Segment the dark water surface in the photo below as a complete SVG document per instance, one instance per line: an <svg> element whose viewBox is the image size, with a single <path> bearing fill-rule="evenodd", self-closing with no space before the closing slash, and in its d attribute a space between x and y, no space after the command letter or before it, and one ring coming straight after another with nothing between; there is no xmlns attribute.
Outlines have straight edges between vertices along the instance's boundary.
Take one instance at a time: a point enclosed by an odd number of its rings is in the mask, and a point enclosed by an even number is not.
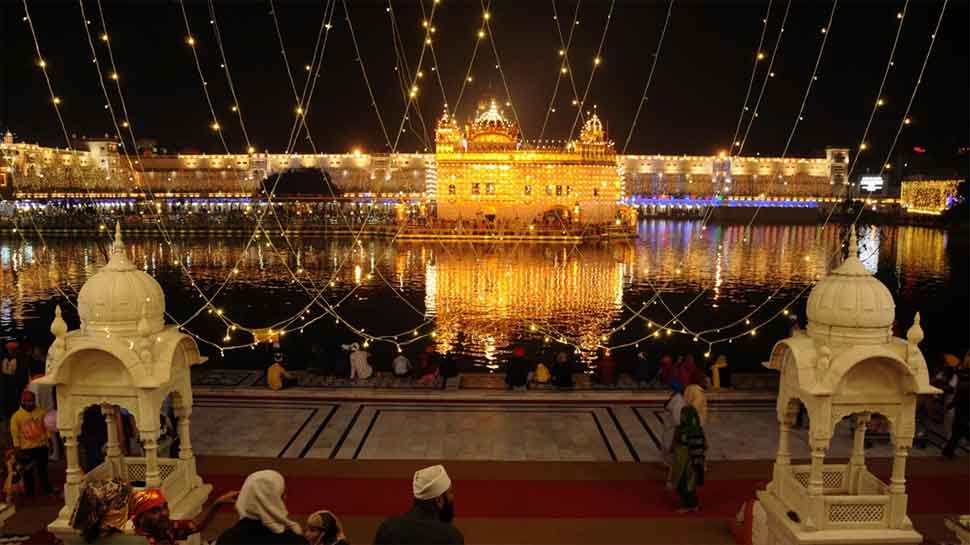
<svg viewBox="0 0 970 545"><path fill-rule="evenodd" d="M283 342L295 355L306 351L312 342L327 346L361 339L319 305L310 304L316 294L333 307L342 321L402 344L410 354L430 343L457 351L464 370L496 370L513 343L523 342L535 356L563 348L557 339L566 338L569 350L582 349L582 359L588 360L597 346L641 342L614 354L622 363L640 349L649 353L693 351L697 356L726 354L734 368L756 370L768 356L773 343L787 335L790 323L785 310L804 319L806 287L839 263L838 246L845 227L789 226L706 226L697 221L643 220L636 241L575 245L513 243L401 242L371 239L293 239L291 248L283 240L215 238L154 239L136 238L126 241L133 262L155 276L165 290L169 314L181 322L202 309L186 328L217 346L248 345L253 337L240 329L231 330L219 315L251 328L269 328L310 308L290 324ZM860 258L893 293L904 332L918 309L926 336L922 347L931 361L943 352L963 353L968 343L968 238L934 228L903 226L861 227ZM96 238L39 240L36 234L25 232L25 238L0 238L0 336L27 334L48 343L54 303L61 303L70 328L79 326L73 303L83 282L105 263ZM212 365L246 367L262 365L266 357L259 349L221 350L200 342ZM385 365L397 350L393 343L375 343L371 348L379 365ZM192 283L214 300L208 309ZM668 324L673 331L656 336L657 324ZM179 255L190 274L174 264ZM287 266L303 285L293 281ZM682 313L671 323L671 313ZM729 343L716 341L738 336Z"/></svg>

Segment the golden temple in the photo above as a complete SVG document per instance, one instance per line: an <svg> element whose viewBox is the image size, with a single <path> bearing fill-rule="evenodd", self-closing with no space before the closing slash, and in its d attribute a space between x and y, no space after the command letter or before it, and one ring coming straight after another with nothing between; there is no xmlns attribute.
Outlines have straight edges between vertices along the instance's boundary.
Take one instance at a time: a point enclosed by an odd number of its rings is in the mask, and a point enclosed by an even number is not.
<svg viewBox="0 0 970 545"><path fill-rule="evenodd" d="M445 111L435 131L437 178L434 190L438 219L471 221L496 220L510 224L559 223L611 223L624 219L623 180L619 172L614 143L608 140L601 121L594 112L584 124L579 139L563 143L526 142L521 140L517 125L506 117L495 100L480 104L474 117L462 131L454 116Z"/></svg>

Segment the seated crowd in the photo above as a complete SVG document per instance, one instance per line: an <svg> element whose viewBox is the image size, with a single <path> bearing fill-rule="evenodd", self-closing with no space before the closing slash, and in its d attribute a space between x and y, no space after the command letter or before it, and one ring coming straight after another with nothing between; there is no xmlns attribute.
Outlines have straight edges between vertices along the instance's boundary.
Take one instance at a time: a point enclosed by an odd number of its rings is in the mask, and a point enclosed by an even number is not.
<svg viewBox="0 0 970 545"><path fill-rule="evenodd" d="M633 361L618 363L607 350L601 350L597 358L589 365L594 383L607 387L619 385L621 375L629 375L629 382L639 388L661 388L670 384L670 380L675 378L684 384L708 385L709 378L702 367L696 364L693 354L685 353L675 358L668 354L658 354L655 358L639 351ZM546 385L566 390L576 386L574 375L584 373L585 367L568 352L562 351L529 359L524 346L514 346L506 364L505 383L509 389L520 390ZM366 344L354 343L339 346L328 354L316 344L311 347L306 370L310 374L362 382L380 373ZM392 358L384 373L403 380L412 380L419 384L432 385L439 378L449 379L458 375L458 363L454 352L439 354L428 344L416 354L413 362L402 349ZM298 377L287 364L288 359L279 342L273 342L271 363L266 372L268 388L278 390L298 385Z"/></svg>
<svg viewBox="0 0 970 545"><path fill-rule="evenodd" d="M367 345L355 342L343 345L327 356L318 345L313 345L307 370L311 374L355 381L367 380L375 376L377 372ZM430 345L418 353L413 363L403 352L399 352L390 364L390 374L397 378L414 380L418 384L432 385L440 378L448 379L457 376L457 362L453 354L438 354ZM287 358L278 342L272 344L272 362L266 372L268 387L273 390L279 390L298 385L298 376L288 368Z"/></svg>

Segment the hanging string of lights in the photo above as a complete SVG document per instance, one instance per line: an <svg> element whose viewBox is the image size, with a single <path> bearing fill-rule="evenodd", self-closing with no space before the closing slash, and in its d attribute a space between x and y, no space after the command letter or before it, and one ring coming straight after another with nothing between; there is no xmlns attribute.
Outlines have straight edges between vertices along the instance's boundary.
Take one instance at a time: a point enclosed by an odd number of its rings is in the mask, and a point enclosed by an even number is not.
<svg viewBox="0 0 970 545"><path fill-rule="evenodd" d="M569 133L568 139L572 140L579 122L582 115L582 111L588 98L591 87L598 69L602 62L603 49L612 18L615 5L615 0L611 0L603 30L596 53L591 62L591 72L582 97L579 102L576 115Z"/></svg>
<svg viewBox="0 0 970 545"><path fill-rule="evenodd" d="M132 173L137 172L133 164L138 160L132 161L123 137L111 101L104 83L104 78L98 66L97 52L94 46L94 42L89 28L90 22L86 17L84 9L83 0L79 0L83 24L90 49L93 55L102 91L107 102L106 107L109 112L125 158ZM114 61L113 52L109 51L112 62L111 79L117 82L120 100L126 114L125 119L121 126L128 128L130 137L133 142L137 141L127 117L127 108L124 98L124 94L120 84L117 67ZM167 243L171 247L173 243L160 216L156 216L155 222ZM188 277L192 286L204 296L181 259L177 259L176 263ZM146 205L151 213L155 216L156 206L154 195L149 185L146 193L150 200ZM181 323L169 313L166 314L179 325L180 329L209 344L215 345L185 328L186 321ZM106 22L103 15L103 9L99 7L99 13L102 19L102 26L105 30L102 36L102 41L111 46L108 37ZM203 305L195 314L207 306ZM71 300L67 300L70 304L74 304Z"/></svg>
<svg viewBox="0 0 970 545"><path fill-rule="evenodd" d="M434 24L434 19L439 2L435 1L432 6L431 12L428 18L423 40L414 74L409 79L409 89L408 98L405 102L404 112L391 149L391 153L396 153L400 140L401 136L404 132L404 125L408 121L409 113L412 104L416 99L420 92L420 88L417 84L418 77L418 73L422 72L423 61L428 47L432 42L432 36L431 29ZM388 11L394 13L389 0ZM407 75L411 75L410 69Z"/></svg>
<svg viewBox="0 0 970 545"><path fill-rule="evenodd" d="M867 148L866 141L866 137L877 109L883 106L885 102L881 97L890 70L894 65L894 60L901 31L907 12L909 0L905 1L902 11L898 12L896 16L898 23L896 34L895 34L889 57L877 94L877 98L870 113L860 146L860 152ZM745 315L731 323L728 327L738 326L741 322L750 323L750 318L757 312L761 310L780 290L780 288L774 291L767 299ZM820 229L824 229L829 223L834 212L835 208L833 207L829 211ZM859 154L853 160L850 169L847 175L847 180L851 180L851 176ZM831 16L825 32L826 38L831 26L831 19L834 15L835 7L834 5ZM901 127L909 124L908 109L906 114L903 118ZM853 224L858 221L864 208L860 207ZM932 46L923 62L928 62ZM847 192L848 185L842 192ZM884 164L888 164L888 157ZM843 243L848 237L848 232ZM915 97L915 92L911 99ZM940 20L942 20L942 11L941 16ZM805 258L809 259L810 255Z"/></svg>
<svg viewBox="0 0 970 545"><path fill-rule="evenodd" d="M910 115L912 106L915 100L917 94L921 87L924 75L937 38L939 34L940 27L948 5L949 0L944 0L925 56L918 75L912 92L889 149L880 169L880 175L883 174L890 164L890 160L903 130L907 127L911 125L912 121ZM858 218L864 208L861 206L856 218Z"/></svg>
<svg viewBox="0 0 970 545"><path fill-rule="evenodd" d="M486 36L486 32L484 26L485 19L483 18L475 35L475 40L473 50L463 79L462 80L459 92L454 107L454 111L457 112L463 98L466 87L473 82L473 77L472 72L481 42ZM488 12L491 4L491 0L486 0L485 5L485 11Z"/></svg>
<svg viewBox="0 0 970 545"><path fill-rule="evenodd" d="M296 273L294 273L284 258L281 261L283 265L287 270L291 277L291 283L296 283L309 295L313 297L310 303L292 316L291 318L280 321L270 327L270 331L278 328L280 332L286 333L288 325L295 321L297 317L303 318L303 316L309 312L309 308L315 304L320 305L320 301L324 301L322 305L328 313L338 317L338 323L345 320L340 319L336 312L336 310L327 303L325 299L322 298L322 292L324 288L318 289L316 295L310 292L299 277L300 270L298 269ZM314 65L316 66L316 70L314 72L318 77L320 68L320 64L316 59L320 59L322 62L322 52L325 47L326 41L325 37L322 47L319 48L320 52L319 56L315 55ZM266 236L268 246L273 246L274 250L279 254L279 250L272 243L272 238L269 233L263 227L263 232ZM329 22L332 18L334 9L331 8L328 15L324 17L327 22L324 26L329 33L331 26ZM296 252L293 248L291 243L286 235L286 230L280 224L280 228L291 252ZM333 284L333 279L340 271L345 263L349 253L334 273L334 275L328 284L332 286ZM210 9L210 15L212 24L217 28L219 23L215 17L214 9ZM299 122L305 126L306 126L306 111L302 116L298 111ZM294 144L298 134L292 134L292 138L290 143L288 146L287 154ZM363 229L363 224L361 229L358 233L358 239L355 239L355 243L359 243L359 237L362 233ZM231 81L231 73L227 71L226 74L228 79ZM306 100L298 100L298 104L305 104ZM356 287L352 292L346 295L343 300L351 296ZM220 46L220 52L222 50L223 60L226 61L224 52ZM272 199L273 192L272 191L268 194L268 198ZM368 215L369 215L373 208L368 208ZM223 65L224 67L228 66L228 62L224 62ZM309 93L312 94L312 85L309 90ZM314 284L311 277L310 280L311 285ZM346 323L346 325L353 327L352 324ZM220 312L216 313L221 316L224 315ZM296 94L296 90L294 86L294 94ZM391 285L392 290L396 292ZM304 324L301 329L306 326ZM309 139L312 143L312 138ZM305 87L305 94L307 91ZM366 225L366 219L364 223ZM279 223L278 217L277 222ZM315 284L314 287L316 289Z"/></svg>
<svg viewBox="0 0 970 545"><path fill-rule="evenodd" d="M542 141L551 115L555 110L555 105L562 80L564 75L568 77L572 87L574 104L578 104L579 97L569 60L569 52L578 22L578 17L582 1L577 0L576 6L568 37L564 41L557 8L557 0L552 0L553 20L555 24L560 44L559 54L560 60L554 89L548 105L538 139Z"/></svg>
<svg viewBox="0 0 970 545"><path fill-rule="evenodd" d="M755 119L759 117L759 109L764 96L768 81L774 77L773 67L779 51L790 11L791 4L791 0L786 3L786 8L781 21L779 30L771 54L766 73L761 86L758 97L754 105L754 109L746 127L744 134L736 151L733 155L739 157L742 153Z"/></svg>
<svg viewBox="0 0 970 545"><path fill-rule="evenodd" d="M803 117L804 109L814 83L817 79L817 74L833 22L838 3L836 0L830 12L827 24L821 29L822 40L810 78L794 123L789 135L782 157L786 156L791 142ZM749 324L751 316L755 315L783 289L788 280L782 283L763 301L746 314L726 325L714 328L706 329L702 333L717 332L721 329L728 329L742 323ZM761 207L759 202L745 226L745 242L749 237L750 229ZM754 114L751 118L752 123L756 116L765 88L762 84ZM788 10L787 7L774 51L778 50L780 38L784 29L784 23L787 18ZM705 215L702 222L702 233L711 217L710 213L713 209L712 207ZM772 74L771 69L775 57L773 52L769 66L768 78ZM822 226L822 230L826 226L831 216L831 211ZM760 42L764 40L764 30L763 30ZM759 44L759 53L756 57L762 57ZM745 100L746 105L742 112L747 108L747 96ZM750 82L754 82L754 71ZM763 22L767 26L767 16ZM806 255L806 260L810 259L810 255ZM756 58L756 66L760 58ZM750 130L751 124L750 122L747 130ZM749 83L749 94L751 88ZM764 81L767 82L767 76Z"/></svg>
<svg viewBox="0 0 970 545"><path fill-rule="evenodd" d="M889 60L877 96L881 95L890 67L894 64L893 60L898 42L900 30L905 17L906 9L909 5L907 0L902 12L898 13L899 26L892 46ZM750 318L760 311L766 304L780 292L782 286L779 286L763 301L746 314L722 328L728 328L740 325L743 321L746 325L750 324ZM802 108L803 108L812 84L816 79L815 71L816 72L823 52L825 41L830 31L838 1L836 1L830 13L829 22L822 30L823 38L823 43L820 49L813 75L809 82L809 87L806 91L805 99L803 97ZM820 231L826 227L830 221L835 209L833 206L829 211L820 227ZM794 126L789 136L789 144L792 139L801 117L802 110L800 110L799 115ZM878 99L870 115L870 123L876 109L882 105L882 101ZM746 226L746 230L750 230L754 215ZM850 169L846 179L851 179L852 170ZM848 186L843 189L843 194L847 194ZM856 219L857 222L861 214L861 208ZM811 255L806 255L805 260L811 259ZM754 210L756 214L761 204ZM870 129L867 124L866 132Z"/></svg>
<svg viewBox="0 0 970 545"><path fill-rule="evenodd" d="M637 125L639 117L645 104L647 103L649 90L652 82L654 73L659 61L665 36L667 31L674 4L674 0L669 0L668 7L663 26L658 40L658 44L651 63L651 67L639 102L630 128L622 149L621 154L625 155Z"/></svg>
<svg viewBox="0 0 970 545"><path fill-rule="evenodd" d="M431 136L419 104L420 98L414 90L416 83L412 85L407 79L411 72L402 36L391 0L388 0L386 11L390 19L392 45L395 55L395 73L402 96L402 101L406 103L413 98L415 102L414 113L417 117L421 127L420 133L415 127L410 113L405 114L408 127L420 142L426 152L431 144ZM425 30L426 35L431 34L436 27L427 19L423 19L422 25ZM416 72L416 80L423 79L424 72L420 67ZM424 43L429 50L434 43L425 39Z"/></svg>
<svg viewBox="0 0 970 545"><path fill-rule="evenodd" d="M902 11L897 13L897 28L887 64L869 116L859 144L859 150L853 158L850 165L849 172L850 177L855 168L858 160L862 153L868 149L868 135L877 110L885 105L885 100L883 94L885 86L889 73L894 65L894 60L896 51L904 24L909 4L909 0L905 0Z"/></svg>
<svg viewBox="0 0 970 545"><path fill-rule="evenodd" d="M527 139L526 138L523 125L517 112L508 81L503 69L496 41L491 25L492 14L486 6L485 0L480 0L480 4L483 11L483 21L486 34L489 40L495 61L495 66L500 75L507 98L506 105L510 108L523 140Z"/></svg>
<svg viewBox="0 0 970 545"><path fill-rule="evenodd" d="M732 149L735 147L740 147L741 143L737 140L744 117L749 108L749 102L760 63L765 57L763 50L764 41L766 36L769 23L773 0L769 0L765 14L762 20L762 30L759 38L758 45L755 52L753 64L742 108L739 113L739 116L734 133L731 139L732 143Z"/></svg>
<svg viewBox="0 0 970 545"><path fill-rule="evenodd" d="M349 8L347 4L347 0L342 0L346 19L354 48L356 59L361 69L361 72L367 88L372 107L377 117L388 149L392 147L391 140L383 117L380 112L374 93L372 84L368 76L362 55L360 51L358 42L352 21L351 20ZM285 47L283 47L282 36L279 32L278 22L276 26L278 36L280 40L281 50L285 51ZM276 21L274 10L274 23ZM295 90L295 83L293 85Z"/></svg>
<svg viewBox="0 0 970 545"><path fill-rule="evenodd" d="M423 316L423 312L415 307L391 284L380 274L379 269L376 269L377 273L385 283L392 291L395 295L403 301L411 308L420 315ZM338 209L341 218L348 227L350 223L343 211ZM278 35L280 43L281 50L284 54L284 59L286 58L285 53L285 46L281 34ZM317 154L319 153L314 142L311 138L308 138L314 153ZM331 197L336 198L336 196L333 192L333 189L330 184L326 184L327 188L330 193ZM300 286L303 287L305 292L312 297L317 297L317 295L309 292L300 282ZM377 114L383 126L383 119L378 109ZM364 72L365 76L365 80L368 84L369 92L372 93L372 91L369 87L369 80L366 80L366 69ZM295 96L297 92L294 83L293 91ZM353 34L353 30L351 25L350 28L355 41L357 40ZM305 124L306 116L302 116L303 121ZM278 23L274 25L278 29L279 27ZM387 145L390 146L389 137L388 139ZM342 269L342 265L340 266L337 272ZM292 245L290 245L290 250L293 251ZM214 18L213 20L218 24L218 21ZM310 279L311 285L313 285L312 279ZM286 243L290 244L288 238ZM369 214L372 209L369 209L368 212ZM275 20L275 11L274 13L274 22ZM309 131L307 131L308 137L309 137ZM347 19L349 23L349 16L348 16ZM315 285L313 289L317 289ZM324 303L327 303L324 298ZM291 76L291 81L293 81Z"/></svg>

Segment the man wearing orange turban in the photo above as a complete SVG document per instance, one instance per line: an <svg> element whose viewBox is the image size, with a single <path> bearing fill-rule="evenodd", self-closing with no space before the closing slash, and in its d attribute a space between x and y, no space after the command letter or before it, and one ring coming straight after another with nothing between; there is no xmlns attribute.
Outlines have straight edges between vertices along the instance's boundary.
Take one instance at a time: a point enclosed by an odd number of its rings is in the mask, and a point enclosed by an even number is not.
<svg viewBox="0 0 970 545"><path fill-rule="evenodd" d="M132 494L129 507L131 518L138 533L146 537L149 545L176 545L176 541L183 541L193 534L201 532L207 526L218 507L225 504L234 502L238 495L237 491L229 492L219 497L205 509L196 519L178 520L170 520L169 509L166 499L160 489L146 489L137 491Z"/></svg>

